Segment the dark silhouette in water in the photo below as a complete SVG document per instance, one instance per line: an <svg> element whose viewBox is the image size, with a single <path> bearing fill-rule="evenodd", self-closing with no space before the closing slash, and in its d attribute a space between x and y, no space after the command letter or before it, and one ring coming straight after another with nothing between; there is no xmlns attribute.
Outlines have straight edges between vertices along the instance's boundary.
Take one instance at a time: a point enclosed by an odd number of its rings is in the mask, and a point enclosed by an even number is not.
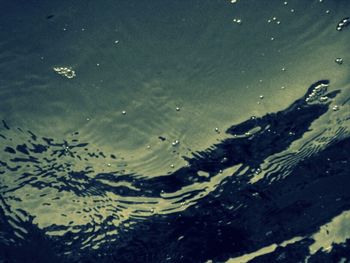
<svg viewBox="0 0 350 263"><path fill-rule="evenodd" d="M162 192L173 192L193 183L207 181L216 176L226 169L241 164L237 171L211 193L183 211L165 215L153 215L145 220L141 220L119 240L102 247L98 250L72 255L67 259L61 254L65 247L59 239L50 239L41 231L29 223L23 223L23 227L29 232L27 239L17 246L0 244L0 257L5 262L169 262L222 262L231 258L256 251L263 247L300 236L305 238L271 253L254 258L251 262L268 262L275 261L283 255L283 262L297 262L304 259L309 253L308 248L313 241L309 236L337 215L350 208L350 156L348 152L350 145L350 138L344 138L339 141L335 140L327 148L301 158L296 165L287 166L288 176L280 177L281 170L276 170L254 183L250 182L263 162L270 156L288 149L292 143L301 138L309 130L312 123L329 110L329 103L318 102L316 95L332 99L338 92L327 93L325 88L330 82L323 80L312 85L304 97L296 101L285 110L258 118L252 118L227 130L233 136L203 152L194 153L194 158L188 160L189 165L180 169L169 175L152 179L132 180L132 175L120 175L121 179L130 181L135 187L146 189L142 194L151 197L159 197ZM348 242L343 246L337 245L329 254L320 251L310 257L309 262L332 262L334 258L348 257L350 248ZM28 161L35 162L29 153L44 151L51 145L55 145L54 141L46 138L47 145L38 144L30 149L25 145L20 145L15 149L8 147L3 150L11 155L17 151L28 155ZM123 188L108 188L91 181L86 183L99 189L102 193L106 190L129 196L138 196L138 192ZM0 224L5 228L11 228L4 213L0 210ZM84 159L72 151L54 152L58 158L65 154ZM0 167L7 169L17 169L7 163L0 161ZM89 156L105 158L104 154L89 153ZM209 176L198 176L199 171L206 172ZM96 177L109 178L109 174L100 174ZM88 144L74 144L78 147L84 148ZM84 173L75 173L84 179ZM63 237L69 241L69 233ZM9 129L8 125L3 122L5 128ZM32 132L32 137L35 142L35 136ZM66 167L68 173L73 172ZM274 181L270 178L279 178Z"/></svg>

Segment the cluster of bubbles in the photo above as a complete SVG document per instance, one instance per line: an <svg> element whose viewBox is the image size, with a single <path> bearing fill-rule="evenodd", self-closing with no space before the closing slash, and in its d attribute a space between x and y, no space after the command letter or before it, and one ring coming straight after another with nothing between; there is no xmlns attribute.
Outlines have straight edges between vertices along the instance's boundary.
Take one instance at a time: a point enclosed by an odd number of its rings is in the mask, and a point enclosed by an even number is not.
<svg viewBox="0 0 350 263"><path fill-rule="evenodd" d="M326 92L329 85L330 84L321 82L313 88L312 92L309 94L305 100L307 102L313 102L317 100L318 100L321 102L323 102L327 100L327 97L323 96Z"/></svg>
<svg viewBox="0 0 350 263"><path fill-rule="evenodd" d="M69 79L71 79L75 77L76 75L75 71L70 67L54 67L53 70L58 73L58 74L63 76Z"/></svg>
<svg viewBox="0 0 350 263"><path fill-rule="evenodd" d="M242 25L242 20L237 18L235 18L234 17L233 22L240 25L241 23Z"/></svg>
<svg viewBox="0 0 350 263"><path fill-rule="evenodd" d="M267 20L268 23L275 22L276 24L280 24L281 23L280 20L276 19L278 18L274 16L275 17L271 17L273 18Z"/></svg>
<svg viewBox="0 0 350 263"><path fill-rule="evenodd" d="M347 18L343 18L337 25L336 30L338 31L342 31L344 28L350 24L350 17L345 17Z"/></svg>

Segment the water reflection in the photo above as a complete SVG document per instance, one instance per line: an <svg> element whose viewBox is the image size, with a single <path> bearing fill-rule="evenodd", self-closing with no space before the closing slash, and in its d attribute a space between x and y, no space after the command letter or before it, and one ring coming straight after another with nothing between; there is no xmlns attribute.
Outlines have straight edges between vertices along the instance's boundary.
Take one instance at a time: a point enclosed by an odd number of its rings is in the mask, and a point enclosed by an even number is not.
<svg viewBox="0 0 350 263"><path fill-rule="evenodd" d="M0 132L0 226L0 257L20 262L61 261L76 262L222 262L253 255L257 262L274 261L296 251L296 259L321 260L348 247L346 237L334 238L338 244L327 250L319 240L325 225L347 208L348 157L345 149L349 143L349 102L348 1L196 1L143 1L65 2L17 1L4 3L0 20L1 33L0 46L0 119L4 120ZM282 253L276 244L285 244Z"/></svg>

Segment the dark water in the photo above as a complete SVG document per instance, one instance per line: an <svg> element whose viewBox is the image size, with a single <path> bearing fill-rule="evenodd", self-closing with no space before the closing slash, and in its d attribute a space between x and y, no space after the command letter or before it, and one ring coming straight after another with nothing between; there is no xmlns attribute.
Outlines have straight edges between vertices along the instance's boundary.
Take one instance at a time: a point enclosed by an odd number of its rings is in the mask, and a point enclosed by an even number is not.
<svg viewBox="0 0 350 263"><path fill-rule="evenodd" d="M350 258L350 122L349 28L350 2L345 0L289 1L268 0L208 1L21 1L1 1L0 32L0 147L0 262L304 262L348 262Z"/></svg>

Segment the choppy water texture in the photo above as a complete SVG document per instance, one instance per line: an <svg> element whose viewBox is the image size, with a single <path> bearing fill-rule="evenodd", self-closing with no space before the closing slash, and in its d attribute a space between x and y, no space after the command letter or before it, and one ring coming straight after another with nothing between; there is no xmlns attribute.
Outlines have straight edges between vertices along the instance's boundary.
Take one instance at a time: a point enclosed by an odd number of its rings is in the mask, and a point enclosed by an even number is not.
<svg viewBox="0 0 350 263"><path fill-rule="evenodd" d="M350 77L349 72L350 50L350 2L346 0L326 0L262 1L258 0L150 1L3 1L0 12L0 212L0 262L195 262L348 262L350 258L350 153Z"/></svg>

